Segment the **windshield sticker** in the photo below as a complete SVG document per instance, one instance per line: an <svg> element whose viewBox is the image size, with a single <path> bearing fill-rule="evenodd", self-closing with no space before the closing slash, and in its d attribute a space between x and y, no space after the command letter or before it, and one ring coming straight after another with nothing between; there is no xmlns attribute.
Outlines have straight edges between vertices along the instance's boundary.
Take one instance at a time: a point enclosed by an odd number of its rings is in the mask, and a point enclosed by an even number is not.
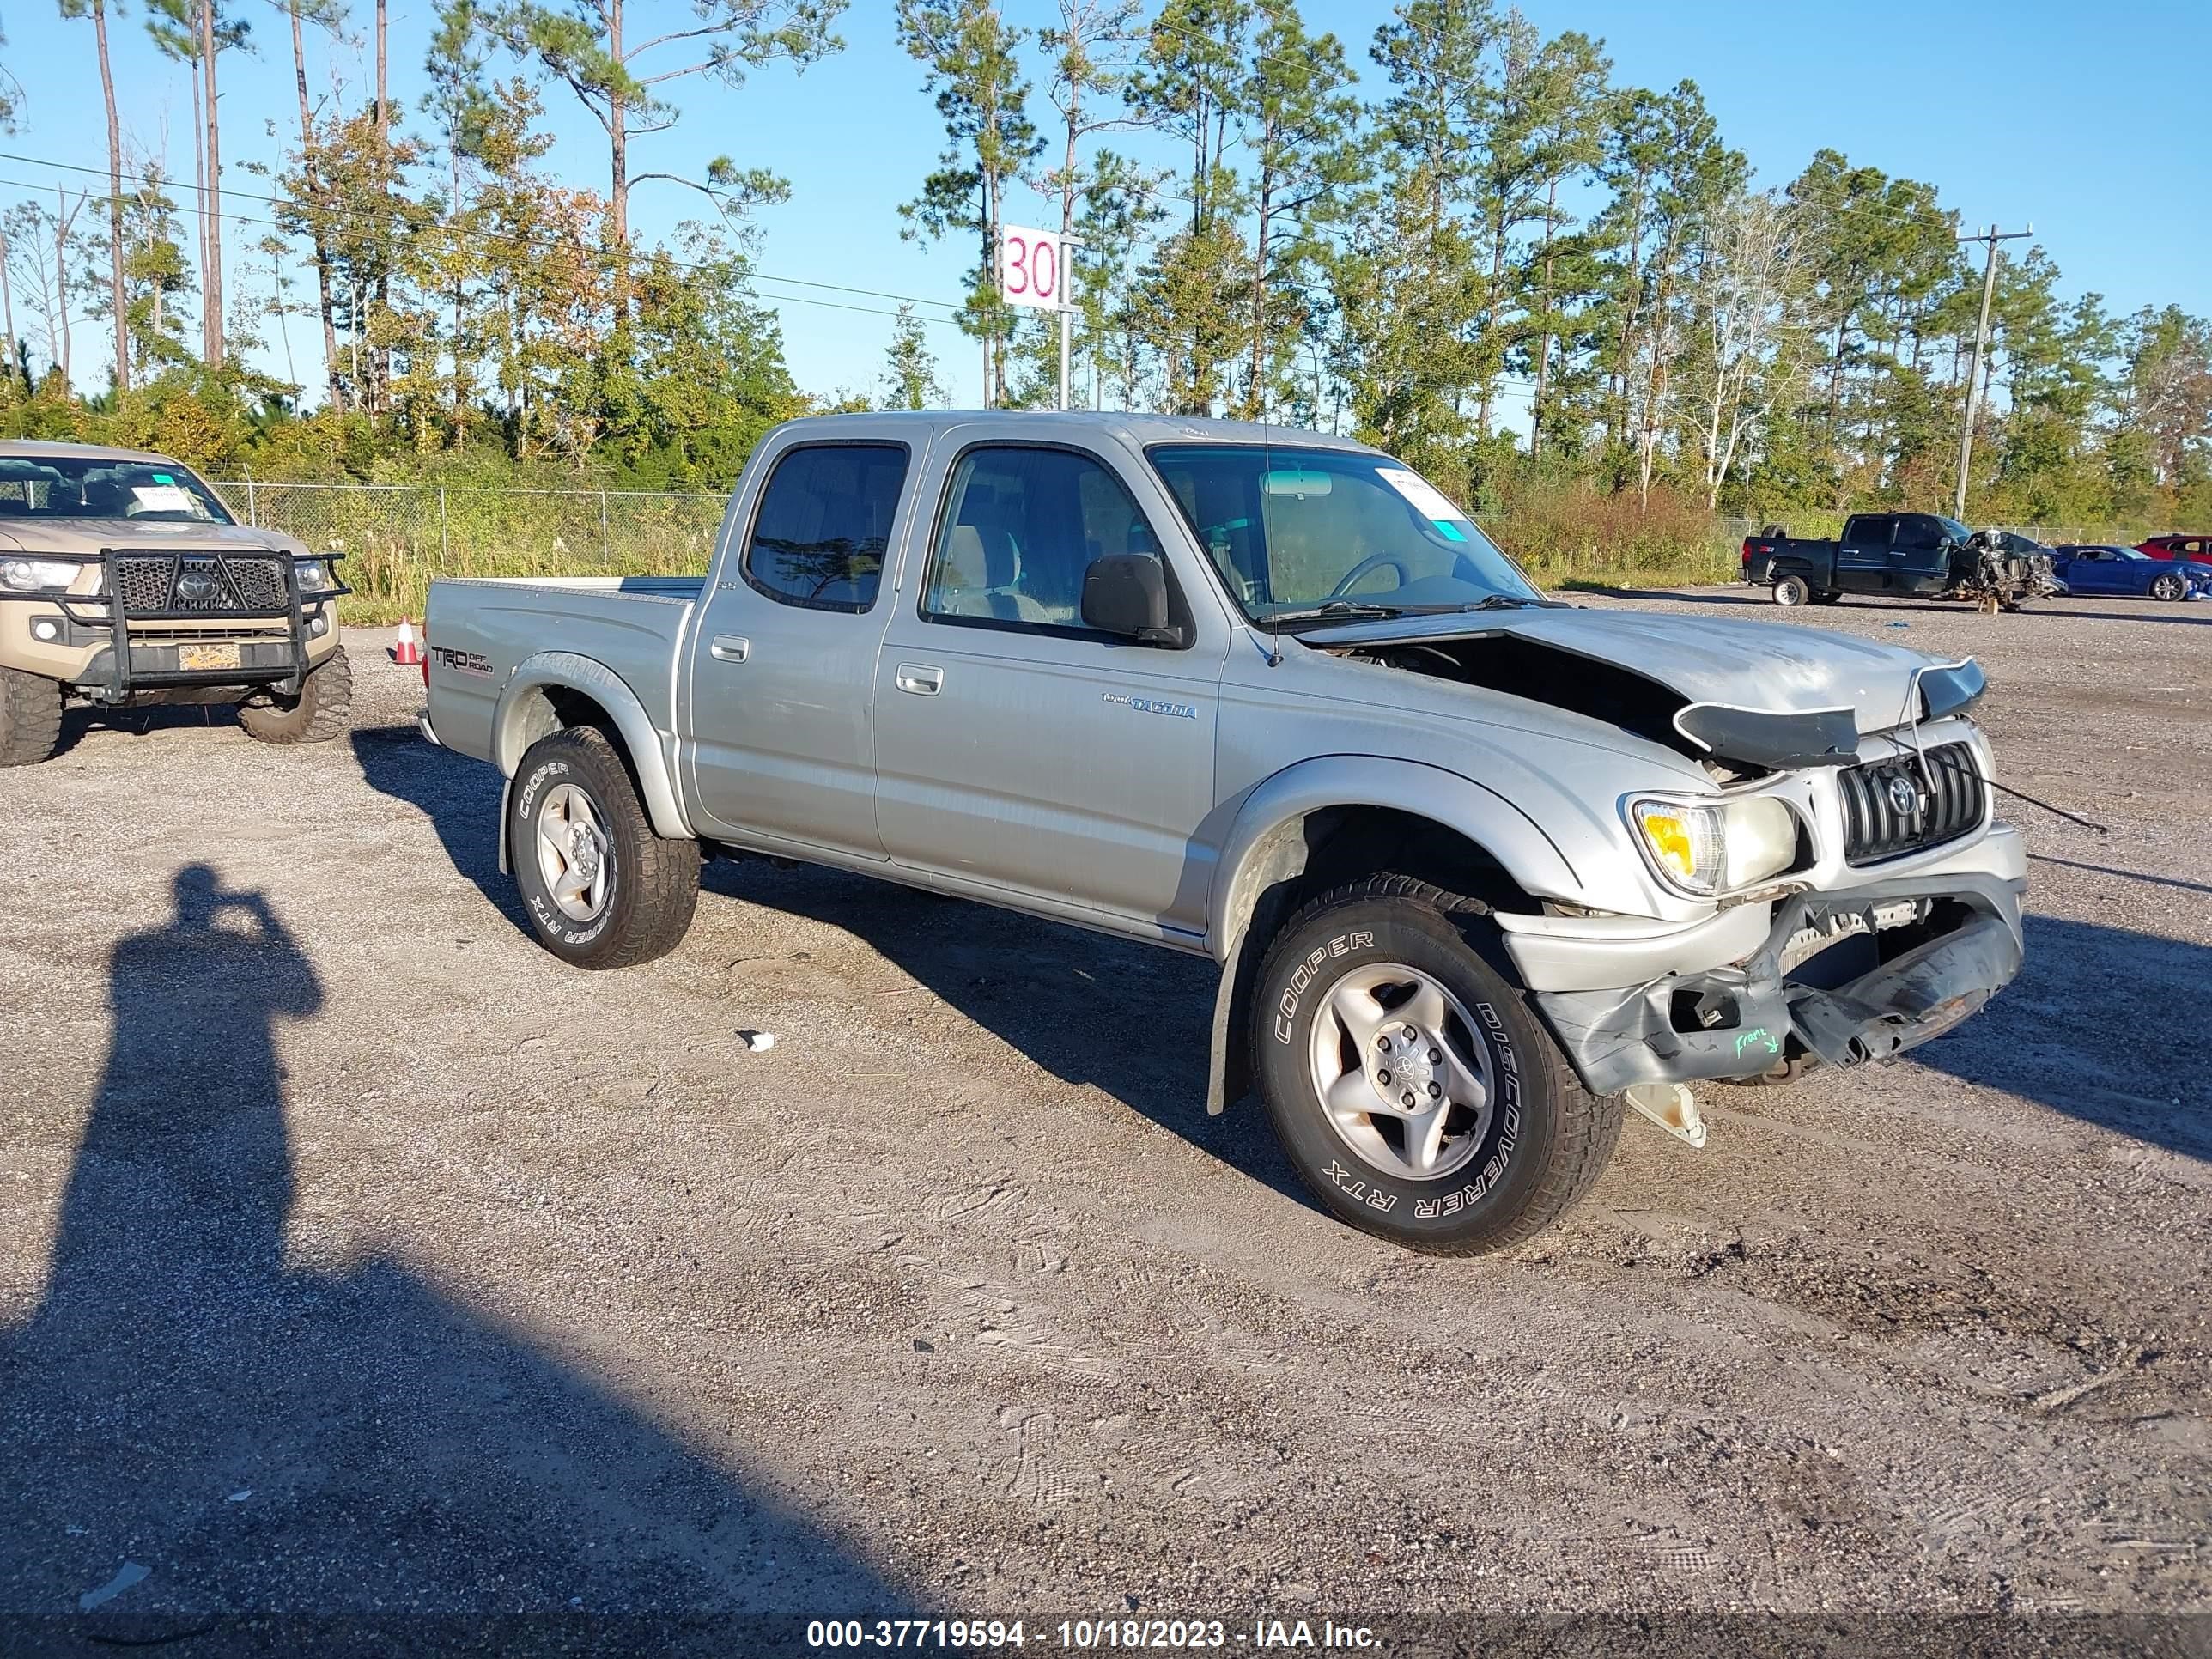
<svg viewBox="0 0 2212 1659"><path fill-rule="evenodd" d="M173 484L175 481L173 475L157 472L151 475L152 480L155 484L169 485Z"/></svg>
<svg viewBox="0 0 2212 1659"><path fill-rule="evenodd" d="M1401 468L1377 467L1376 475L1410 503L1425 518L1436 524L1466 521L1466 515L1455 507L1443 494L1413 471Z"/></svg>
<svg viewBox="0 0 2212 1659"><path fill-rule="evenodd" d="M191 513L193 507L191 497L185 489L174 484L133 485L132 493L136 510L142 512L172 512Z"/></svg>

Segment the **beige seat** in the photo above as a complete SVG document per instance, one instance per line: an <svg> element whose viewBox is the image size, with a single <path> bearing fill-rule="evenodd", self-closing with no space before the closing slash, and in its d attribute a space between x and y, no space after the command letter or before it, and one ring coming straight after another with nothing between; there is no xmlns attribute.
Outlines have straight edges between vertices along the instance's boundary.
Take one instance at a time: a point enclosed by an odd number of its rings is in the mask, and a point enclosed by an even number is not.
<svg viewBox="0 0 2212 1659"><path fill-rule="evenodd" d="M936 613L1048 624L1052 617L1036 600L1017 590L1020 561L1012 536L1000 528L984 529L964 521L951 527L930 606Z"/></svg>

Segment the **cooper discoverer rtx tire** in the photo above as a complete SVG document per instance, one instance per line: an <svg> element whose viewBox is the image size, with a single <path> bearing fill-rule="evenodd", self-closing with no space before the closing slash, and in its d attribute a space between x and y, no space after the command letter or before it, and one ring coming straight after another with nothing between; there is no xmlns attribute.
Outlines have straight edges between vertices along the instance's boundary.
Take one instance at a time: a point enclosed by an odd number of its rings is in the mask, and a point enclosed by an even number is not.
<svg viewBox="0 0 2212 1659"><path fill-rule="evenodd" d="M579 968L611 970L654 960L677 947L688 930L698 895L701 857L697 842L661 838L654 833L629 771L610 738L595 728L574 727L543 738L527 750L515 775L506 825L510 865L538 939L555 955Z"/></svg>
<svg viewBox="0 0 2212 1659"><path fill-rule="evenodd" d="M0 768L35 764L49 759L58 745L64 703L61 686L56 682L15 669L0 667Z"/></svg>
<svg viewBox="0 0 2212 1659"><path fill-rule="evenodd" d="M264 743L281 745L330 741L349 729L352 683L349 661L342 645L306 675L301 693L295 698L239 705L240 723L249 735Z"/></svg>
<svg viewBox="0 0 2212 1659"><path fill-rule="evenodd" d="M1508 1248L1537 1233L1569 1211L1596 1179L1619 1137L1621 1101L1589 1096L1510 981L1474 944L1489 927L1481 905L1403 875L1376 875L1321 896L1299 911L1272 943L1261 969L1251 1029L1254 1074L1276 1133L1302 1177L1328 1210L1352 1224L1416 1250L1463 1255Z"/></svg>

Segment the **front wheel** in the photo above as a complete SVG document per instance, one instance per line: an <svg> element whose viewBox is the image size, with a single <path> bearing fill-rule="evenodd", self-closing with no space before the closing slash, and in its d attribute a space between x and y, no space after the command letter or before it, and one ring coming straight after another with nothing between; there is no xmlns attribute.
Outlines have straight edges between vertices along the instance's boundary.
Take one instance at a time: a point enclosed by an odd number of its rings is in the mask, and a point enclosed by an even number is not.
<svg viewBox="0 0 2212 1659"><path fill-rule="evenodd" d="M1810 595L1810 603L1818 605L1833 605L1839 602L1842 596L1840 592L1834 590L1814 590Z"/></svg>
<svg viewBox="0 0 2212 1659"><path fill-rule="evenodd" d="M0 768L41 763L54 753L59 743L64 702L62 688L57 682L19 670L0 666Z"/></svg>
<svg viewBox="0 0 2212 1659"><path fill-rule="evenodd" d="M1803 576L1793 574L1784 574L1775 577L1771 584L1771 597L1776 605L1789 607L1801 606L1810 601L1813 591L1808 582Z"/></svg>
<svg viewBox="0 0 2212 1659"><path fill-rule="evenodd" d="M2149 587L2150 597L2163 601L2178 601L2186 595L2186 583L2177 573L2163 573L2154 579Z"/></svg>
<svg viewBox="0 0 2212 1659"><path fill-rule="evenodd" d="M1261 967L1253 1020L1254 1072L1276 1133L1300 1175L1325 1207L1345 1222L1405 1246L1435 1254L1467 1255L1508 1248L1540 1231L1577 1203L1603 1167L1619 1135L1621 1102L1587 1095L1512 984L1470 944L1469 932L1487 927L1473 903L1407 877L1380 875L1329 893L1304 908L1273 942Z"/></svg>
<svg viewBox="0 0 2212 1659"><path fill-rule="evenodd" d="M240 724L248 735L263 743L282 745L330 741L349 728L353 684L349 661L342 645L304 676L301 692L295 697L240 703L238 712Z"/></svg>
<svg viewBox="0 0 2212 1659"><path fill-rule="evenodd" d="M539 942L570 964L592 970L634 966L665 956L683 940L696 908L702 861L697 842L657 836L619 752L603 732L576 726L540 738L524 755L511 789L506 831L512 869Z"/></svg>

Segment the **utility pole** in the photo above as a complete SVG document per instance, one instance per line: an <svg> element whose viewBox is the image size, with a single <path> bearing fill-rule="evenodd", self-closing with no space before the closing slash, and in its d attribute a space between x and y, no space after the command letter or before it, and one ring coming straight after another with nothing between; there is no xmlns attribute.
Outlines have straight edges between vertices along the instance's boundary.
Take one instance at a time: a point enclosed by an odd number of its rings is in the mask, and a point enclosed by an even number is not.
<svg viewBox="0 0 2212 1659"><path fill-rule="evenodd" d="M1997 246L2001 241L2022 238L2033 234L2032 222L2021 232L2002 233L1993 222L1987 232L1959 236L1960 242L1983 242L1985 246L1985 271L1976 339L1967 379L1966 397L1957 472L1954 518L1964 521L1974 429L1977 416L1983 364L1988 348L1990 312L1993 297Z"/></svg>

